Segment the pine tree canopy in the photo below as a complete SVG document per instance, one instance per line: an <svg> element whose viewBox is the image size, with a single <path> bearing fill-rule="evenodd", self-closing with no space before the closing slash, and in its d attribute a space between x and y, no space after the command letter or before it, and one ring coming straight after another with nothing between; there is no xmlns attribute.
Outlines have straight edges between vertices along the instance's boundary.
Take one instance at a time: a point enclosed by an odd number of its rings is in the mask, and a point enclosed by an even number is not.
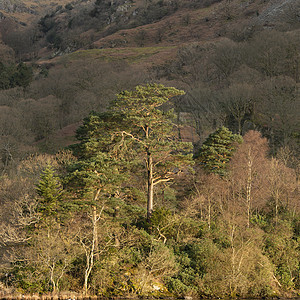
<svg viewBox="0 0 300 300"><path fill-rule="evenodd" d="M233 134L230 130L225 127L220 127L222 128L217 129L214 133L210 134L203 144L197 156L197 158L201 165L204 169L211 173L215 173L221 175L226 175L226 170L227 164L232 156L236 148L237 143L241 143L243 138L239 135Z"/></svg>
<svg viewBox="0 0 300 300"><path fill-rule="evenodd" d="M39 201L39 211L45 216L55 215L57 212L60 199L61 201L62 192L62 188L58 176L56 176L53 167L49 165L45 169L42 174L39 182L36 187L36 191L40 198Z"/></svg>

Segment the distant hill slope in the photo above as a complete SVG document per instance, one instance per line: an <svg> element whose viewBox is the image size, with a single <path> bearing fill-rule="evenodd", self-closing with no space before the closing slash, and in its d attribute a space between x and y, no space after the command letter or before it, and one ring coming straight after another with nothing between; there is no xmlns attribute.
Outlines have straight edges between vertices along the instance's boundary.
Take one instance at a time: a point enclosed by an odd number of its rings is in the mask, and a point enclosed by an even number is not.
<svg viewBox="0 0 300 300"><path fill-rule="evenodd" d="M36 18L53 9L59 5L65 5L71 2L71 0L55 0L51 1L47 0L0 0L0 11L2 18L12 18L16 21L24 25L28 25Z"/></svg>
<svg viewBox="0 0 300 300"><path fill-rule="evenodd" d="M32 0L3 0L0 5L0 12L2 16L0 27L4 41L12 48L20 58L29 59L41 57L51 57L68 53L81 49L102 48L113 48L155 46L177 46L185 43L210 41L225 37L238 41L248 40L255 32L266 29L273 28L283 31L290 31L300 27L300 0L272 0L266 1L256 0L246 1L234 0L230 1L222 0L204 0L200 1L180 0L130 0L79 0L75 1L65 0L60 1ZM3 25L7 19L17 21L20 34L11 33ZM14 26L9 24L8 29Z"/></svg>
<svg viewBox="0 0 300 300"><path fill-rule="evenodd" d="M51 1L47 0L1 0L0 3L0 60L4 61L5 56L8 61L13 60L13 52L11 48L15 48L5 39L7 35L16 30L21 31L31 26L35 23L44 15L48 12L53 10L58 6L62 7L71 2L71 0L55 0ZM3 38L6 43L8 43L10 47L3 44Z"/></svg>

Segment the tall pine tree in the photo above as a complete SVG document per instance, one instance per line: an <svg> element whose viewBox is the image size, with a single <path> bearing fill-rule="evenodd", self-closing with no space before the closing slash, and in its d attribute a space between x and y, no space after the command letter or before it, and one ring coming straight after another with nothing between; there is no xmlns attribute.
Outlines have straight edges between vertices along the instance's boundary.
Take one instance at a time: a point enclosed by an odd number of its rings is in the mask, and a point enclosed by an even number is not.
<svg viewBox="0 0 300 300"><path fill-rule="evenodd" d="M147 188L147 219L150 220L153 209L154 187L160 183L172 181L176 175L184 168L191 164L192 153L192 144L180 141L175 125L173 121L174 115L172 110L165 111L160 108L173 97L183 95L184 91L171 87L166 87L162 85L152 84L153 85L138 86L132 91L125 91L119 94L116 99L112 104L111 109L114 112L123 116L126 126L116 134L122 137L121 142L125 143L126 141L131 140L133 148L139 157L143 159L146 168Z"/></svg>

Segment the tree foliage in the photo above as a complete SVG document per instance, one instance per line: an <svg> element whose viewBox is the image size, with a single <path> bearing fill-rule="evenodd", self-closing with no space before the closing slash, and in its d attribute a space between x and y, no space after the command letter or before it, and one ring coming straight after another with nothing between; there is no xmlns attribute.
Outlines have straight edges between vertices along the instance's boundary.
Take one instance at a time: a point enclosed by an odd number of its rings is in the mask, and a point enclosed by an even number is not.
<svg viewBox="0 0 300 300"><path fill-rule="evenodd" d="M58 213L60 202L62 199L62 186L59 179L55 174L55 172L52 166L48 165L42 174L39 182L37 185L36 190L39 197L39 205L38 209L44 217L56 215Z"/></svg>
<svg viewBox="0 0 300 300"><path fill-rule="evenodd" d="M218 174L222 176L226 174L227 170L227 164L232 156L236 147L237 143L241 142L242 140L241 136L233 134L232 132L225 127L221 127L209 136L205 141L199 151L197 155L197 159L202 167L209 172Z"/></svg>
<svg viewBox="0 0 300 300"><path fill-rule="evenodd" d="M180 141L176 130L176 126L172 119L174 118L173 111L169 110L166 111L160 108L169 101L172 97L184 94L184 92L171 87L166 87L154 84L145 86L138 86L132 91L125 91L119 94L111 107L112 111L117 113L123 115L128 128L121 129L117 134L122 137L121 143L129 139L137 154L145 163L147 175L146 174L148 191L147 192L148 201L147 206L147 215L149 220L153 209L153 190L155 185L165 182L170 182L176 174L191 163L191 156L192 144Z"/></svg>
<svg viewBox="0 0 300 300"><path fill-rule="evenodd" d="M33 79L33 71L31 67L23 63L19 63L18 65L4 65L1 61L0 64L0 90L4 90L12 88L18 86L23 87L24 89L28 87L32 81Z"/></svg>

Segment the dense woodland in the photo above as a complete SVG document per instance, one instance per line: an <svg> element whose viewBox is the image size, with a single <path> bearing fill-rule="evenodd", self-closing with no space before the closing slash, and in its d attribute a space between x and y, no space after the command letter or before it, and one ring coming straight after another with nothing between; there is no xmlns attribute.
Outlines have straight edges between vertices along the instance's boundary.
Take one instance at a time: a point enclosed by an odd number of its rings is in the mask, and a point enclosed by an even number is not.
<svg viewBox="0 0 300 300"><path fill-rule="evenodd" d="M295 1L279 11L271 11L273 1L251 1L244 7L236 1L147 1L137 4L133 1L98 1L77 1L56 7L26 26L14 23L10 18L1 18L0 72L0 295L73 293L113 297L151 296L156 297L258 297L297 296L300 292L300 92L300 39L299 4ZM206 37L205 30L212 32Z"/></svg>

